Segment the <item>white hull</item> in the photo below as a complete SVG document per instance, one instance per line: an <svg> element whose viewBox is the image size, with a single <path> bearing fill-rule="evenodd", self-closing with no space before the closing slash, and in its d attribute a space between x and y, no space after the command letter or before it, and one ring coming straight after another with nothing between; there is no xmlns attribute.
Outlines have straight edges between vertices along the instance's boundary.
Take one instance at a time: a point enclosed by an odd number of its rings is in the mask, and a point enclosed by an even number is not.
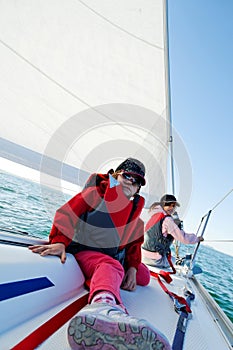
<svg viewBox="0 0 233 350"><path fill-rule="evenodd" d="M66 333L69 319L66 321L68 307L71 312L69 318L78 312L71 304L81 298L86 299L88 291L83 286L84 278L80 269L73 256L69 254L65 264L61 264L58 257L44 257L34 254L25 247L0 243L1 272L0 277L1 298L2 298L0 313L0 338L1 350L18 349L35 349L35 343L42 349L51 349L62 350L69 349ZM181 296L185 287L191 289L195 295L195 299L191 303L192 317L187 324L183 350L196 350L231 349L233 341L233 329L232 324L211 297L195 278L185 278L180 272L173 276L173 282L167 286L169 290ZM142 318L146 319L167 336L172 345L179 316L174 310L173 302L161 288L156 279L152 277L148 287L137 287L137 291L131 292L121 291L123 300L130 314ZM27 292L20 290L17 285L8 286L8 292L1 287L6 283L17 282L32 279L38 290ZM2 233L0 237L4 240L10 241L12 237L24 244L35 244L38 240L27 237ZM39 289L38 285L44 278L49 282Z"/></svg>

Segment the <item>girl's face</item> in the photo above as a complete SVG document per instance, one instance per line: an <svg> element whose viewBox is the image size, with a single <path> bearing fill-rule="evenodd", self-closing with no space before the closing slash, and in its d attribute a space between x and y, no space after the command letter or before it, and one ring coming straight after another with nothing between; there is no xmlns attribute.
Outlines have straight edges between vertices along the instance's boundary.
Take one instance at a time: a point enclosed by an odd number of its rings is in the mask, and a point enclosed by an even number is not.
<svg viewBox="0 0 233 350"><path fill-rule="evenodd" d="M163 206L163 210L169 215L172 215L174 212L176 208L176 204L175 202L171 203L173 202L169 203L165 203Z"/></svg>
<svg viewBox="0 0 233 350"><path fill-rule="evenodd" d="M124 193L127 198L129 198L133 196L138 192L140 185L140 179L134 175L122 173L119 173L117 177L118 182L122 185L122 188Z"/></svg>

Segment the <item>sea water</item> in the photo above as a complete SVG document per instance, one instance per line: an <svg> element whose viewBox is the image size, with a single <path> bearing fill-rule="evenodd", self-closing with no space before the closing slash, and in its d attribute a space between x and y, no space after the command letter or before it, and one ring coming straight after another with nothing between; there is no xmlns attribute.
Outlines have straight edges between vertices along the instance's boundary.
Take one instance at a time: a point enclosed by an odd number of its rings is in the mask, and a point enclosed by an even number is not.
<svg viewBox="0 0 233 350"><path fill-rule="evenodd" d="M30 181L20 178L4 172L0 172L0 187L1 191L0 210L0 227L10 229L23 231L41 238L47 238L50 230L56 209L66 202L71 196ZM196 263L200 266L203 271L201 274L196 275L197 278L215 300L231 321L233 322L233 310L232 306L233 296L233 257L206 246L200 245L197 256ZM188 245L180 248L180 254L184 256L193 253L193 246Z"/></svg>

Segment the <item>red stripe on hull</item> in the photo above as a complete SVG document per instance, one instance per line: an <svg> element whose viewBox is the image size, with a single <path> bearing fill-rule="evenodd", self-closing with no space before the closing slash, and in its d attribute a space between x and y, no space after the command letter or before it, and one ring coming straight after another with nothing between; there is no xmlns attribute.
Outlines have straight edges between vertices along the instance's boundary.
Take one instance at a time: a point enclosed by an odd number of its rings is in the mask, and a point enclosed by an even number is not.
<svg viewBox="0 0 233 350"><path fill-rule="evenodd" d="M87 304L88 300L88 294L84 295L65 308L39 327L16 345L10 350L32 350L34 349L47 339L76 314L77 312Z"/></svg>

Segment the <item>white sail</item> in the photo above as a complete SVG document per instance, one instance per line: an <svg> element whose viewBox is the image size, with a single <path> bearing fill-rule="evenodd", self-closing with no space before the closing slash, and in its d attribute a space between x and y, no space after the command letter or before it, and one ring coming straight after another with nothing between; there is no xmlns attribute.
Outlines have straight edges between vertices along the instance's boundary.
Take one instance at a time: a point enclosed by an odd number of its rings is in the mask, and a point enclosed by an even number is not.
<svg viewBox="0 0 233 350"><path fill-rule="evenodd" d="M169 104L167 64L166 0L127 0L111 1L107 0L83 1L52 0L48 1L9 0L0 2L0 104L1 126L1 156L40 170L42 182L46 180L44 173L82 184L88 173L107 170L115 166L123 159L129 156L138 158L145 163L147 172L147 185L145 192L153 192L157 200L166 190L169 126ZM83 171L78 173L76 169Z"/></svg>

